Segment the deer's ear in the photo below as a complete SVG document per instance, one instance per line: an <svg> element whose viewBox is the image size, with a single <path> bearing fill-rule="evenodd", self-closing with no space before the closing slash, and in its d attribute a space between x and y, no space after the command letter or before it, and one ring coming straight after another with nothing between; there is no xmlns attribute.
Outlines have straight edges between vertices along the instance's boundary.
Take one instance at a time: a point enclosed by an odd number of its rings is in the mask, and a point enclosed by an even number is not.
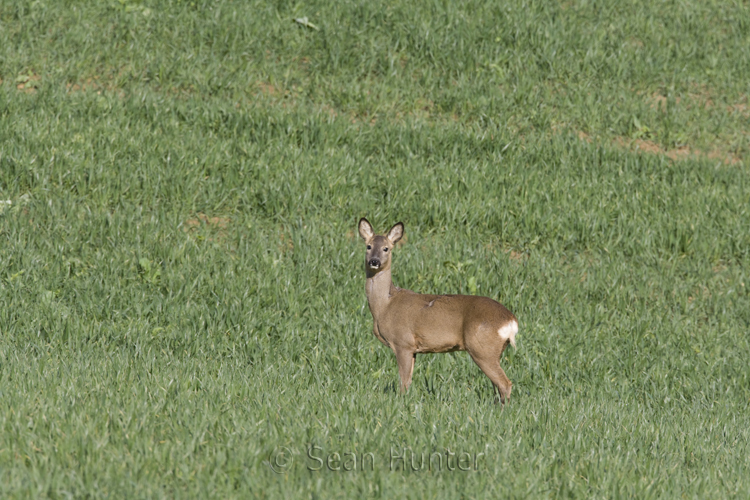
<svg viewBox="0 0 750 500"><path fill-rule="evenodd" d="M358 224L358 229L359 233L363 240L367 241L373 237L374 233L372 226L366 218L361 218Z"/></svg>
<svg viewBox="0 0 750 500"><path fill-rule="evenodd" d="M393 226L388 233L387 238L394 244L398 242L403 236L404 232L404 227L403 223L399 222Z"/></svg>

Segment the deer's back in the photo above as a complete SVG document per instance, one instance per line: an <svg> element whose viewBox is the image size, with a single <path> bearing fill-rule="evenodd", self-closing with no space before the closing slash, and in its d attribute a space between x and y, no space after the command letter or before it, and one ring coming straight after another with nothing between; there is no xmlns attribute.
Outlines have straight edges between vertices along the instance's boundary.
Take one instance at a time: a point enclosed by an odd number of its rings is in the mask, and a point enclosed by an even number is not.
<svg viewBox="0 0 750 500"><path fill-rule="evenodd" d="M445 352L465 349L464 334L472 334L483 328L496 332L502 326L515 318L506 308L496 301L486 297L461 295L437 295L419 294L406 290L399 290L392 298L384 316L379 323L381 333L387 336L395 336L399 340L405 340L416 348L417 352Z"/></svg>

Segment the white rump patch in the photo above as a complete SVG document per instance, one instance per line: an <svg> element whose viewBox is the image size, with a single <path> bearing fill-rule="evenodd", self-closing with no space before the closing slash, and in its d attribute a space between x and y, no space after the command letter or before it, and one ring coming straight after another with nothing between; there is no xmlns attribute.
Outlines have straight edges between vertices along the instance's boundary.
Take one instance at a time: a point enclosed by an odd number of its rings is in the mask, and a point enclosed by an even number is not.
<svg viewBox="0 0 750 500"><path fill-rule="evenodd" d="M511 321L499 329L498 332L500 338L505 341L510 340L511 345L516 349L515 338L518 331L518 323L514 320Z"/></svg>

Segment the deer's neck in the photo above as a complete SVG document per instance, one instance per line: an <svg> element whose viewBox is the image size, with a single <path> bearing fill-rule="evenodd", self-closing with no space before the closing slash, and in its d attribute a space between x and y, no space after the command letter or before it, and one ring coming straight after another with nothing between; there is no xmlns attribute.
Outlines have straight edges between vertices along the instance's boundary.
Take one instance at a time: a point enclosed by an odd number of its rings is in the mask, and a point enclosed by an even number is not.
<svg viewBox="0 0 750 500"><path fill-rule="evenodd" d="M396 289L392 282L391 270L388 268L366 279L366 294L370 310L373 317L376 321L380 314L384 311L392 297Z"/></svg>

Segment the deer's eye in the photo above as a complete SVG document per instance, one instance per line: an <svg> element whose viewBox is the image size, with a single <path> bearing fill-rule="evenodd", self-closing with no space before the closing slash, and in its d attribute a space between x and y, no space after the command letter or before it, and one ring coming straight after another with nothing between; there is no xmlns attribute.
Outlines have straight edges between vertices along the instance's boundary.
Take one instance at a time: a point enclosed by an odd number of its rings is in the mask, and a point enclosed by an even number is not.
<svg viewBox="0 0 750 500"><path fill-rule="evenodd" d="M367 245L367 250L371 250L372 246L371 248L371 245Z"/></svg>
<svg viewBox="0 0 750 500"><path fill-rule="evenodd" d="M388 252L388 248L386 246L384 249L384 252Z"/></svg>

